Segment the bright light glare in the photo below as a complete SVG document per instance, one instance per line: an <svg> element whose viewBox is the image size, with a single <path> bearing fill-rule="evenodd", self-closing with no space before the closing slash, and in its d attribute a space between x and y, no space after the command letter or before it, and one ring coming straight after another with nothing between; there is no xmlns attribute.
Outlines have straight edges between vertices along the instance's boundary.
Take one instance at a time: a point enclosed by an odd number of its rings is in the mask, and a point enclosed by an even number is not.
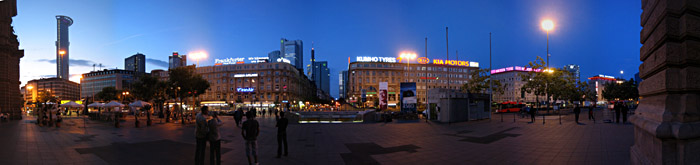
<svg viewBox="0 0 700 165"><path fill-rule="evenodd" d="M620 73L621 74L625 73L621 70Z"/></svg>
<svg viewBox="0 0 700 165"><path fill-rule="evenodd" d="M75 82L80 83L80 80L83 78L82 75L75 75L71 77L70 76L69 80Z"/></svg>
<svg viewBox="0 0 700 165"><path fill-rule="evenodd" d="M59 53L61 55L63 55L67 53L63 50L60 50Z"/></svg>
<svg viewBox="0 0 700 165"><path fill-rule="evenodd" d="M553 29L554 28L554 24L553 21L549 20L546 20L542 21L541 25L544 30L549 31Z"/></svg>
<svg viewBox="0 0 700 165"><path fill-rule="evenodd" d="M197 60L207 58L207 56L208 56L206 52L202 51L198 51L200 52L193 52L188 55L193 59Z"/></svg>
<svg viewBox="0 0 700 165"><path fill-rule="evenodd" d="M413 52L403 52L400 54L400 58L405 59L415 59L417 56L417 54Z"/></svg>
<svg viewBox="0 0 700 165"><path fill-rule="evenodd" d="M26 88L29 90L33 89L33 86L27 86Z"/></svg>

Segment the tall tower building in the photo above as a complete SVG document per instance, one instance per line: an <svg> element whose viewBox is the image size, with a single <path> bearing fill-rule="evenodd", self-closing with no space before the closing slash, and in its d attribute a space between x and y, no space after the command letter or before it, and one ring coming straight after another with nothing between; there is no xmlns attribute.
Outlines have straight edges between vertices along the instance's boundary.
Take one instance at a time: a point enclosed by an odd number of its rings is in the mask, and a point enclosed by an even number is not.
<svg viewBox="0 0 700 165"><path fill-rule="evenodd" d="M287 60L299 70L303 73L303 42L300 40L296 40L290 41L282 37L281 41L281 45L280 49L281 57Z"/></svg>
<svg viewBox="0 0 700 165"><path fill-rule="evenodd" d="M177 52L173 52L171 57L170 55L169 58L169 69L173 69L178 67L182 67L187 65L187 62L186 55L181 55Z"/></svg>
<svg viewBox="0 0 700 165"><path fill-rule="evenodd" d="M24 55L24 51L19 49L18 50L19 43L12 27L12 17L17 16L17 0L4 0L0 2L0 60L0 86L0 113L9 114L9 119L21 119L21 111L22 101L20 91L20 81L19 64L20 60Z"/></svg>
<svg viewBox="0 0 700 165"><path fill-rule="evenodd" d="M130 70L135 72L136 74L145 73L145 55L141 54L142 53L138 53L136 54L131 56L127 58L125 58L125 62L124 63L125 67L123 67L127 70Z"/></svg>
<svg viewBox="0 0 700 165"><path fill-rule="evenodd" d="M322 90L326 93L330 94L330 73L327 65L327 61L319 61L314 63L315 66L312 67L313 79L313 80L318 88L318 89Z"/></svg>
<svg viewBox="0 0 700 165"><path fill-rule="evenodd" d="M56 15L57 25L57 39L55 43L56 47L56 56L57 74L57 78L66 79L67 81L70 77L69 70L69 29L68 27L72 25L73 21L71 17L60 15Z"/></svg>
<svg viewBox="0 0 700 165"><path fill-rule="evenodd" d="M348 72L346 69L339 74L339 98L342 98L347 99L347 90L348 76Z"/></svg>
<svg viewBox="0 0 700 165"><path fill-rule="evenodd" d="M561 69L564 70L568 71L573 74L575 80L580 80L580 67L579 65L571 64L567 64L569 65L566 65Z"/></svg>

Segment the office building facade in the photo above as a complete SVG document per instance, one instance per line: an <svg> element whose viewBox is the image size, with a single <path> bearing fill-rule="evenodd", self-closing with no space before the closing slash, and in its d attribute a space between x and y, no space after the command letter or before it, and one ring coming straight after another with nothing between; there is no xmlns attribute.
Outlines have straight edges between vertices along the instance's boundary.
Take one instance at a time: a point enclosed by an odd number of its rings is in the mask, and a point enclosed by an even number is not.
<svg viewBox="0 0 700 165"><path fill-rule="evenodd" d="M57 74L57 78L66 79L67 81L70 77L69 70L69 26L73 25L73 21L71 17L60 15L56 15L57 25L57 39L55 43L56 47L56 58Z"/></svg>
<svg viewBox="0 0 700 165"><path fill-rule="evenodd" d="M347 89L348 75L348 71L346 70L339 72L339 98L343 98L343 99L347 98Z"/></svg>
<svg viewBox="0 0 700 165"><path fill-rule="evenodd" d="M407 60L403 60L404 63L397 63L395 57L357 57L358 60L349 64L349 68L347 73L346 98L347 102L362 104L361 98L365 95L366 99L365 105L373 105L374 100L378 98L377 93L379 89L379 82L388 82L388 106L392 107L398 104L400 96L400 84L403 82L416 82L417 100L419 104L425 103L426 99L426 93L428 89L438 88L459 89L471 79L469 74L478 69L478 63L465 61L434 59L434 63L429 63L427 58L422 57L415 61L409 64ZM424 64L419 63L424 62Z"/></svg>
<svg viewBox="0 0 700 165"><path fill-rule="evenodd" d="M329 70L327 61L319 61L313 63L314 67L310 67L306 69L310 71L309 72L310 76L318 89L319 89L326 93L330 93L330 72Z"/></svg>
<svg viewBox="0 0 700 165"><path fill-rule="evenodd" d="M81 92L80 84L65 79L57 78L42 78L28 81L23 88L26 89L23 94L25 100L35 102L37 101L37 97L39 93L46 92L50 92L54 96L59 98L59 100L71 100L73 101L80 100L80 90Z"/></svg>
<svg viewBox="0 0 700 165"><path fill-rule="evenodd" d="M187 60L186 55L181 55L177 52L173 52L171 56L169 56L169 69L172 69L185 66L187 65Z"/></svg>
<svg viewBox="0 0 700 165"><path fill-rule="evenodd" d="M276 102L281 103L294 103L310 101L314 98L316 89L308 78L294 66L288 63L281 62L265 63L251 63L224 65L206 66L196 68L196 73L200 75L206 80L210 82L210 89L196 99L203 101L220 101L224 100L231 104L237 101L247 106L261 106L265 107L270 106Z"/></svg>
<svg viewBox="0 0 700 165"><path fill-rule="evenodd" d="M490 71L493 80L497 80L504 86L503 93L497 92L493 92L493 101L498 103L503 102L523 102L530 103L537 102L538 98L534 93L528 93L522 90L522 86L525 85L526 81L522 80L522 76L531 72L541 72L541 69L535 69L518 66L514 66L510 67L502 68L498 69L494 69ZM546 100L546 96L541 96L538 101L542 101Z"/></svg>
<svg viewBox="0 0 700 165"><path fill-rule="evenodd" d="M138 74L146 73L145 72L146 67L145 60L145 55L141 54L142 53L138 53L136 54L131 56L125 59L124 66L125 64L125 70L130 70L135 72Z"/></svg>
<svg viewBox="0 0 700 165"><path fill-rule="evenodd" d="M572 64L568 64L561 68L562 70L570 72L573 75L574 79L575 80L579 80L580 82L580 66L578 65Z"/></svg>
<svg viewBox="0 0 700 165"><path fill-rule="evenodd" d="M108 70L107 69L100 71L95 71L87 73L82 74L80 96L81 98L85 98L92 97L106 87L115 87L117 90L130 89L131 84L136 80L135 76L135 72L130 70L122 70L118 69Z"/></svg>
<svg viewBox="0 0 700 165"><path fill-rule="evenodd" d="M304 67L303 62L303 44L302 40L296 40L290 41L284 38L281 39L280 50L280 54L281 58L285 59L297 69L301 71L303 71Z"/></svg>

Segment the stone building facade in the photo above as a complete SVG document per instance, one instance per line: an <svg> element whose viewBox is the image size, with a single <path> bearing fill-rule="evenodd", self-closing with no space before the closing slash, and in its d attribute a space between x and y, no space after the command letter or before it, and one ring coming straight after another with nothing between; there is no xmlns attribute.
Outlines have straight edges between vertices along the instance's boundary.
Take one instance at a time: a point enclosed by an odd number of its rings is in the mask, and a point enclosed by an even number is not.
<svg viewBox="0 0 700 165"><path fill-rule="evenodd" d="M640 49L640 60L644 62L639 67L639 75L643 80L639 85L640 103L631 120L634 125L634 143L630 151L632 164L700 164L700 120L700 79L700 0L642 0L641 27L640 40L643 45Z"/></svg>
<svg viewBox="0 0 700 165"><path fill-rule="evenodd" d="M4 0L0 2L0 60L0 86L0 113L6 113L10 115L10 119L21 119L21 108L23 104L20 92L19 67L20 58L24 57L24 50L18 50L19 42L12 26L12 17L17 16L16 0Z"/></svg>

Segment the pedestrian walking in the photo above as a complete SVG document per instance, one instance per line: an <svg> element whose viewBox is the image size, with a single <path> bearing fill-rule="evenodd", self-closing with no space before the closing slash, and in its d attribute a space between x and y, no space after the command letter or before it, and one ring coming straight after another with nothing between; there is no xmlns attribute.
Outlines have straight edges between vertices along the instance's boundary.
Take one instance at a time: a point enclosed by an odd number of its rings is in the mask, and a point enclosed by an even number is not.
<svg viewBox="0 0 700 165"><path fill-rule="evenodd" d="M278 128L277 135L278 148L277 153L277 158L280 158L282 154L282 149L284 146L284 157L288 156L288 155L287 134L286 129L288 125L288 120L289 119L285 118L285 113L281 112L277 121L276 127Z"/></svg>
<svg viewBox="0 0 700 165"><path fill-rule="evenodd" d="M624 125L627 121L627 117L629 110L628 106L624 104L623 103L621 107L622 119Z"/></svg>
<svg viewBox="0 0 700 165"><path fill-rule="evenodd" d="M578 125L579 122L579 118L581 110L578 104L576 104L574 110L573 109L575 116L575 120Z"/></svg>
<svg viewBox="0 0 700 165"><path fill-rule="evenodd" d="M527 106L527 110L530 115L531 119L531 122L534 123L536 119L535 120L536 109L534 109L529 106Z"/></svg>
<svg viewBox="0 0 700 165"><path fill-rule="evenodd" d="M615 122L618 123L620 122L620 115L622 107L622 104L620 102L616 102L614 108L613 108L615 112Z"/></svg>
<svg viewBox="0 0 700 165"><path fill-rule="evenodd" d="M211 114L212 118L208 121L209 131L210 154L210 165L220 165L221 163L221 140L219 128L220 127L224 124L218 117L219 116L215 113Z"/></svg>
<svg viewBox="0 0 700 165"><path fill-rule="evenodd" d="M201 112L197 114L196 119L195 135L196 141L195 163L195 165L204 165L204 161L205 155L206 144L208 137L209 130L207 122L208 107L204 105L201 109Z"/></svg>
<svg viewBox="0 0 700 165"><path fill-rule="evenodd" d="M246 154L249 164L252 164L251 159L251 155L252 155L256 164L258 163L257 150L257 137L259 134L259 124L255 119L255 110L253 107L252 112L251 112L247 114L246 115L247 120L242 124L242 133L241 131L242 136L245 140L245 147Z"/></svg>
<svg viewBox="0 0 700 165"><path fill-rule="evenodd" d="M234 113L234 117L235 123L237 127L240 127L241 119L242 121L243 113L242 108L238 108Z"/></svg>
<svg viewBox="0 0 700 165"><path fill-rule="evenodd" d="M589 120L593 120L595 124L595 118L593 112L594 108L593 108L594 106L592 105L588 107L588 118Z"/></svg>

